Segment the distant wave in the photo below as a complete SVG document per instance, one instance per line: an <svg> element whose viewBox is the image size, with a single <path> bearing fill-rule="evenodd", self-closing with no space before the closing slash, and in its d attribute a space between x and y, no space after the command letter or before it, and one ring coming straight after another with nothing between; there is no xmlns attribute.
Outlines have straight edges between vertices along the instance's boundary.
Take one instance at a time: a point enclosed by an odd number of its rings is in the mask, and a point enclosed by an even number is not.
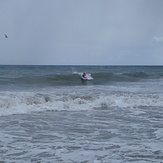
<svg viewBox="0 0 163 163"><path fill-rule="evenodd" d="M123 73L123 75L135 78L143 78L141 79L145 78L148 78L149 76L147 73L143 72L135 72L133 73Z"/></svg>
<svg viewBox="0 0 163 163"><path fill-rule="evenodd" d="M28 76L24 76L18 77L16 76L11 78L4 77L0 77L0 85L12 85L10 84L17 85L26 85L33 85L56 86L71 86L82 85L81 79L80 77L81 73L75 73L71 74L60 74L48 75ZM145 79L150 79L163 78L163 74L148 74L144 72L123 73L105 73L102 72L98 73L92 73L91 76L95 79L93 80L88 82L87 84L94 85L106 85L111 83L112 82L136 82Z"/></svg>

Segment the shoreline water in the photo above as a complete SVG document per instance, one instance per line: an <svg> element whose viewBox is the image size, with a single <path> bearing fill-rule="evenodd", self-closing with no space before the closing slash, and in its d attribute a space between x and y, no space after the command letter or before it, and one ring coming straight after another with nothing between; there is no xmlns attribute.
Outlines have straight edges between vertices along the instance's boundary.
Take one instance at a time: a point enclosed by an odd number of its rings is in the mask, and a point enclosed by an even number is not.
<svg viewBox="0 0 163 163"><path fill-rule="evenodd" d="M7 162L51 162L59 162L63 163L68 162L79 162L106 163L108 162L115 163L126 162L124 163L135 162L150 162L157 163L162 161L162 133L163 131L161 125L162 118L159 112L162 113L161 109L156 107L153 112L153 108L149 108L129 109L112 107L112 108L95 109L92 111L71 111L50 112L52 111L27 114L7 116L9 118L1 117L0 123L1 131L0 137L1 139L0 143L1 147L1 157L0 161Z"/></svg>

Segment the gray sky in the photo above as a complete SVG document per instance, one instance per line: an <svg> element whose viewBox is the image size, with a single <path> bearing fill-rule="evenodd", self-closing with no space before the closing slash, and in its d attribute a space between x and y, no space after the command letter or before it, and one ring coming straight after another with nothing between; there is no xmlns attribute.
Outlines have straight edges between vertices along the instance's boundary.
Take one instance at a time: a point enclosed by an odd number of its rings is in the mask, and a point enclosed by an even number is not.
<svg viewBox="0 0 163 163"><path fill-rule="evenodd" d="M146 65L155 64L153 65L163 64L163 0L0 0L0 64L68 64L113 65ZM8 38L5 38L4 34L8 34Z"/></svg>

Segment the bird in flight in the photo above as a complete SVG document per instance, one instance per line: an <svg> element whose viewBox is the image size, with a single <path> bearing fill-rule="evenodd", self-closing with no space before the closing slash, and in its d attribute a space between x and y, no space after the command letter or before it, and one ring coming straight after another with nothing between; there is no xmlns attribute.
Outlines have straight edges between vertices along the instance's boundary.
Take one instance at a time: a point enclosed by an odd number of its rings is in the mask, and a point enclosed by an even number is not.
<svg viewBox="0 0 163 163"><path fill-rule="evenodd" d="M5 38L9 38L8 37L5 33Z"/></svg>

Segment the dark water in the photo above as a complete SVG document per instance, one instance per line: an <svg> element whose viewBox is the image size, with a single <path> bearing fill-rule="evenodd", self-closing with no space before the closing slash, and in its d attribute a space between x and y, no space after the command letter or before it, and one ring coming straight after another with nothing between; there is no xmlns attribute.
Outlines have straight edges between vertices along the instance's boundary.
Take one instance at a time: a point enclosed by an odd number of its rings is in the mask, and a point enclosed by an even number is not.
<svg viewBox="0 0 163 163"><path fill-rule="evenodd" d="M0 158L0 162L7 163L23 163L21 162L48 163L58 162L65 163L123 163L121 162L129 163L133 162L136 163L161 163L163 159L163 78L163 66L0 66ZM89 73L94 79L90 81L82 82L79 75L83 72Z"/></svg>
<svg viewBox="0 0 163 163"><path fill-rule="evenodd" d="M88 84L91 85L107 85L120 82L135 82L142 81L144 82L149 79L162 79L163 77L163 67L161 66L0 66L0 86L1 90L6 90L8 87L14 89L23 89L33 87L39 88L38 87L59 86L78 86L82 85L79 74L83 72L90 73L95 80L93 80Z"/></svg>

